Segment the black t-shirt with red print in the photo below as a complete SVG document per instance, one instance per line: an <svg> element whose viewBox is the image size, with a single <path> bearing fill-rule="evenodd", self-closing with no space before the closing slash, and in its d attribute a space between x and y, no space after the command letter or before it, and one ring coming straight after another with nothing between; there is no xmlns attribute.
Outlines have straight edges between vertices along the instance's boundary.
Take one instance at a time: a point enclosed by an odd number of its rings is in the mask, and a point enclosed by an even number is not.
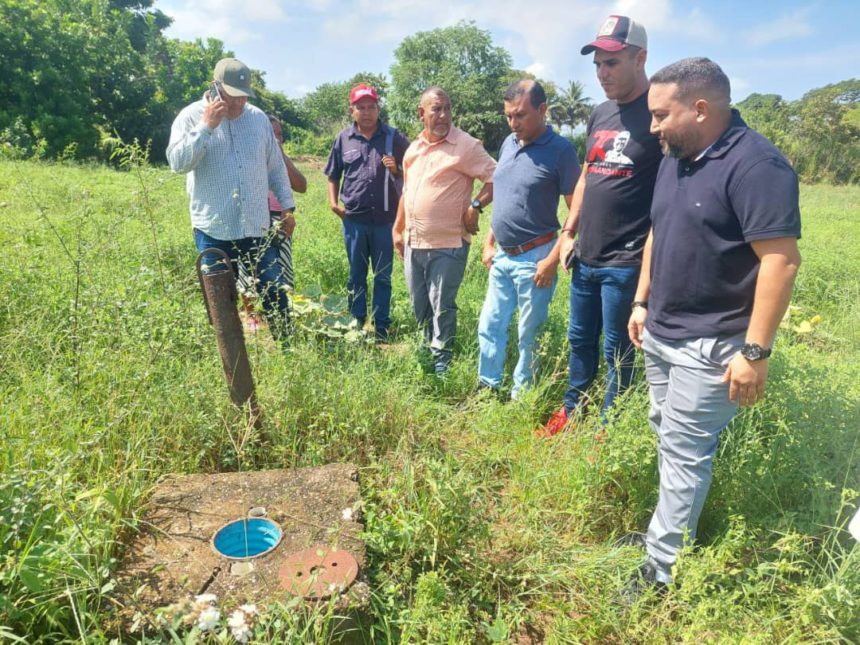
<svg viewBox="0 0 860 645"><path fill-rule="evenodd" d="M612 100L603 103L594 110L587 126L586 156L587 168L586 187L578 229L577 258L591 266L634 266L641 263L642 252L650 227L650 211L654 185L659 166L663 157L658 139L650 133L651 116L648 108L647 91L631 102L622 105Z"/></svg>

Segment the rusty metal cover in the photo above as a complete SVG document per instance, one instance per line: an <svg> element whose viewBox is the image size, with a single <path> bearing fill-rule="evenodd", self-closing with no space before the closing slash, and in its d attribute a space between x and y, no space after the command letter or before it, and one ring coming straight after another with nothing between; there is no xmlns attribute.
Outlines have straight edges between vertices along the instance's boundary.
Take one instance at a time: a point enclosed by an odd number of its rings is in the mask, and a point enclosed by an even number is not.
<svg viewBox="0 0 860 645"><path fill-rule="evenodd" d="M336 593L341 593L350 587L355 580L358 573L358 565L356 560L349 552L324 545L319 545L306 550L289 555L279 570L280 587L292 595L312 599L324 599Z"/></svg>

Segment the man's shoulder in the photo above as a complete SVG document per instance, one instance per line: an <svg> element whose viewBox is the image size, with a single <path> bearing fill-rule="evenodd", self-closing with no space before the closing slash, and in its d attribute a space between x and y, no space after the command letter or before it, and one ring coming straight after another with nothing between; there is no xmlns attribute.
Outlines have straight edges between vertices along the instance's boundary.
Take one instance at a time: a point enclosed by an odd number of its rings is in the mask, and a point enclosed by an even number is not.
<svg viewBox="0 0 860 645"><path fill-rule="evenodd" d="M205 107L205 102L201 99L189 104L183 108L177 115L176 120L193 119L199 119L203 112Z"/></svg>
<svg viewBox="0 0 860 645"><path fill-rule="evenodd" d="M619 105L615 100L609 99L595 107L592 113L591 121L594 121L612 116L618 114L620 110Z"/></svg>
<svg viewBox="0 0 860 645"><path fill-rule="evenodd" d="M446 138L449 142L470 147L476 144L481 145L481 141L475 137L455 126L451 126L449 133Z"/></svg>
<svg viewBox="0 0 860 645"><path fill-rule="evenodd" d="M796 176L796 172L784 154L766 137L752 128L745 126L736 133L735 141L726 152L726 156L731 163L730 167L734 169L734 175L739 179L746 175L748 171L764 162L776 173L786 172Z"/></svg>

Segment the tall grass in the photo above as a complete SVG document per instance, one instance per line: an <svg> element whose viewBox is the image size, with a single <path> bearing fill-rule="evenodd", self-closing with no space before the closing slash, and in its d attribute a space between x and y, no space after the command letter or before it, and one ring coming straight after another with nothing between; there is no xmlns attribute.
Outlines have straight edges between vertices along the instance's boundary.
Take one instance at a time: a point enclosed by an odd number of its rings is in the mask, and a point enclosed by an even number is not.
<svg viewBox="0 0 860 645"><path fill-rule="evenodd" d="M279 352L263 334L249 344L268 444L253 440L244 450L242 468L295 467L350 459L360 466L373 601L360 638L368 642L662 642L666 641L827 642L859 640L860 552L843 531L860 492L860 336L860 189L804 186L802 196L804 259L790 321L778 340L766 401L740 414L723 436L697 547L684 552L668 597L622 610L612 599L642 554L633 548L612 546L617 536L646 525L656 499L655 445L646 423L647 393L641 378L626 396L604 442L595 441L596 420L586 416L577 431L544 441L531 433L560 402L566 380L567 279L562 276L541 342L543 376L537 388L515 404L475 393L478 317L487 279L474 248L461 292L456 358L449 378L441 382L427 373L399 264L395 269L393 308L395 344L384 350L301 331L288 352ZM149 490L164 473L231 471L239 467L229 432L242 423L242 414L230 406L196 279L183 178L133 163L127 173L94 167L2 161L0 165L0 437L0 636L30 643L106 642L118 601L112 578L123 546L133 535ZM343 294L347 265L338 221L325 207L325 184L316 165L306 164L311 186L300 199L294 252L298 290L319 286L324 293ZM330 610L287 607L272 611L257 630L258 642L325 642L337 619Z"/></svg>

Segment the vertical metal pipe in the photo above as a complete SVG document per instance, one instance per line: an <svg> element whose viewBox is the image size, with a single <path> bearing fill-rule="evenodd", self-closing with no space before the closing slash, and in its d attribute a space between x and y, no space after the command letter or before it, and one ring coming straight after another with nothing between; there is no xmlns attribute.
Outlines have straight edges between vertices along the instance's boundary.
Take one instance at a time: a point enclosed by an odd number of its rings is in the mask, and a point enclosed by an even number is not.
<svg viewBox="0 0 860 645"><path fill-rule="evenodd" d="M232 402L239 407L249 405L252 417L256 426L260 416L255 394L255 388L237 307L238 294L229 256L221 249L208 249L201 252L197 258L196 267L210 323L213 327L222 361L225 376ZM211 268L204 272L202 268L203 257L208 254L221 256L221 260Z"/></svg>

